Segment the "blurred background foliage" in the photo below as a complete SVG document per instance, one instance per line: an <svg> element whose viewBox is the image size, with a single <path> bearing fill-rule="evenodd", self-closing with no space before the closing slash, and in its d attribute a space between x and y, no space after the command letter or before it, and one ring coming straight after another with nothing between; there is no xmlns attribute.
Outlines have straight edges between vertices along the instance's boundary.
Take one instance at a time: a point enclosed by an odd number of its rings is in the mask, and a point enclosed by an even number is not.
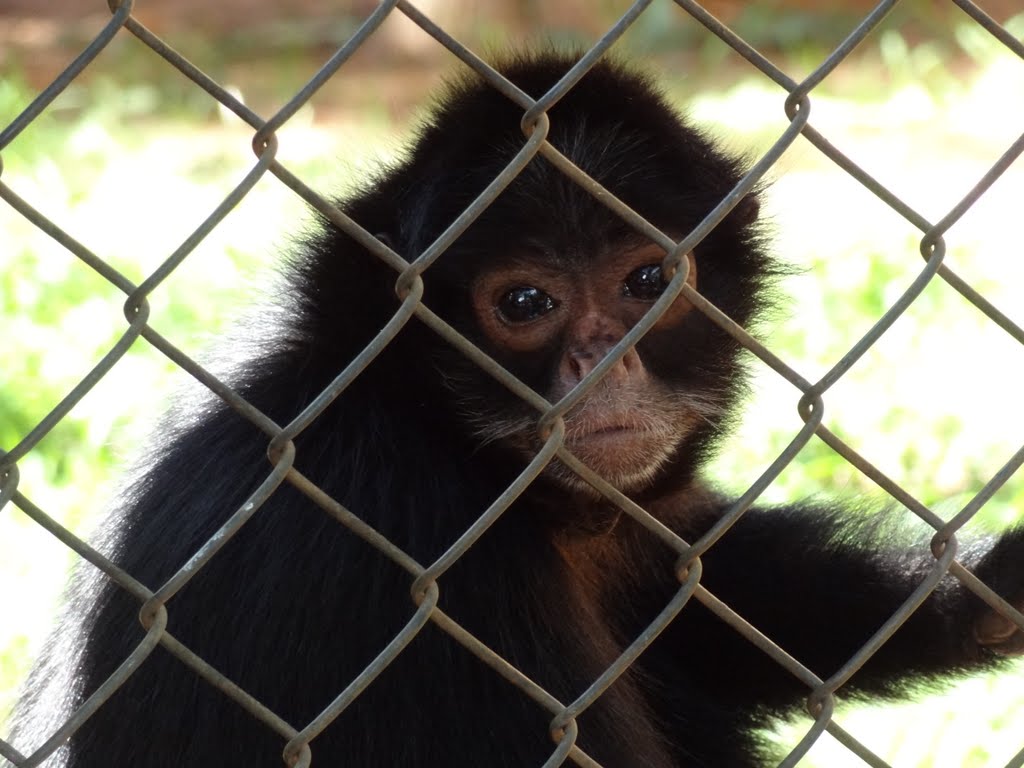
<svg viewBox="0 0 1024 768"><path fill-rule="evenodd" d="M3 151L3 181L26 201L137 283L151 273L232 189L254 162L245 125L125 32L36 120ZM944 216L1024 130L1024 63L949 3L906 0L812 95L812 124L846 154L933 222ZM967 503L1024 442L1024 411L1017 402L1024 373L1024 350L948 286L937 279L873 349L826 396L825 424L903 487L948 519ZM798 140L772 172L764 209L777 249L799 272L783 285L784 309L757 331L768 346L810 381L822 377L901 294L921 269L918 231L806 143ZM123 295L5 204L0 209L0 447L11 449L53 408L124 332ZM398 156L426 93L461 65L415 26L397 13L279 133L281 162L325 195L343 194L375 167ZM351 1L341 13L327 0L277 4L251 0L140 2L136 17L265 117L280 107L353 32L374 3ZM274 292L273 263L312 217L296 196L268 176L151 296L151 325L193 357L222 361L235 347L217 339L260 332L260 309ZM86 535L172 395L187 387L186 377L142 340L19 465L22 492L73 531ZM670 2L655 3L615 50L650 67L684 111L733 149L756 159L786 129L782 91ZM1019 673L961 683L952 692L909 705L843 709L840 722L893 765L920 768L1002 766L1023 746L1024 702ZM12 705L19 682L48 632L72 555L9 504L0 514L0 721ZM101 2L8 0L0 5L0 129L9 123L109 19ZM423 1L416 6L484 55L516 45L590 45L627 6L625 2ZM1024 326L1024 260L1018 232L1024 177L1019 161L947 234L948 264L1017 323ZM798 81L811 72L873 6L872 2L709 2L708 7ZM753 360L754 387L741 427L710 473L729 490L743 492L799 430L796 390ZM769 501L824 496L865 497L888 503L878 487L815 439L767 491ZM983 508L974 529L995 530L1022 518L1024 481L1018 474ZM803 765L862 765L826 736ZM1024 35L1018 0L984 4L1018 40ZM800 718L765 735L783 748L803 735L808 720ZM888 513L925 537L928 531L901 508Z"/></svg>

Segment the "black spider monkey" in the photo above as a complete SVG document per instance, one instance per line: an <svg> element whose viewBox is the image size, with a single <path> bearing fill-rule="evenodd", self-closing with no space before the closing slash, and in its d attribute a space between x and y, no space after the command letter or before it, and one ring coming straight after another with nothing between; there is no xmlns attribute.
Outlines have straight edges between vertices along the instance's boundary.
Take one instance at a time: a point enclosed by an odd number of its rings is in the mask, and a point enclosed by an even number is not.
<svg viewBox="0 0 1024 768"><path fill-rule="evenodd" d="M413 614L409 576L285 483L238 534L168 605L170 631L193 651L298 728L310 721L360 673ZM431 563L461 535L536 453L538 414L415 319L297 441L297 468L421 563ZM552 402L571 390L662 294L661 251L538 156L424 276L426 305ZM440 604L445 612L564 703L576 698L656 615L678 588L672 551L555 461L440 581ZM733 415L744 378L737 343L681 297L565 420L568 449L687 540L695 541L730 504L697 477ZM803 505L751 510L703 558L702 584L820 676L833 674L911 592L933 560L929 553L856 546L863 532L840 507ZM763 764L752 731L762 713L801 704L808 689L693 600L651 647L579 720L579 747L604 766L728 768ZM310 745L315 765L414 768L542 765L552 752L550 715L429 622L395 662ZM616 62L599 63L550 111L550 143L665 233L683 237L738 183L744 167L676 114L649 79ZM219 403L181 427L103 527L98 546L149 588L157 588L195 552L267 475L266 436ZM234 382L243 396L279 423L288 423L370 340L396 311L395 273L338 229L325 224L288 263L290 319ZM477 78L450 85L420 126L407 157L339 205L354 219L408 258L422 253L522 147L521 109ZM72 768L278 765L284 741L159 647L51 763ZM30 679L13 738L26 749L37 745L116 668L141 637L137 602L86 566L75 577L68 614ZM907 680L984 667L1024 648L1024 634L948 578L846 688L889 694ZM752 194L689 255L689 284L742 325L758 316L779 267L768 255ZM1017 530L960 557L984 580L1020 605L1024 575L1024 532ZM574 63L569 56L548 53L511 58L503 74L534 98L543 95Z"/></svg>

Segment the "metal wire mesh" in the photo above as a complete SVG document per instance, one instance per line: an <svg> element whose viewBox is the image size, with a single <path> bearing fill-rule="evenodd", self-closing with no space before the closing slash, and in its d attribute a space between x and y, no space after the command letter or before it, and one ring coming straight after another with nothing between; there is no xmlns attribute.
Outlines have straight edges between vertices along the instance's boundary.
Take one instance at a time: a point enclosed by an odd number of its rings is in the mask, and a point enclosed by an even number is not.
<svg viewBox="0 0 1024 768"><path fill-rule="evenodd" d="M824 396L937 278L948 284L1017 342L1024 345L1024 331L946 265L944 235L1024 151L1024 135L1017 139L973 188L939 221L929 221L838 150L809 123L814 90L868 37L898 0L881 1L806 79L797 82L692 0L676 0L677 10L690 15L788 93L783 105L790 124L729 195L682 242L673 241L613 196L546 141L548 111L648 9L652 0L636 1L554 88L537 101L527 96L408 1L381 2L346 43L279 111L267 118L257 114L132 16L132 0L112 1L110 22L0 135L1 152L119 35L133 35L252 129L256 161L243 180L151 275L138 286L23 199L0 178L0 199L125 294L123 334L94 368L16 445L0 455L0 509L9 502L140 601L146 636L112 676L43 744L27 756L0 739L0 755L19 768L39 765L67 740L160 645L287 741L285 760L297 766L309 765L317 736L359 696L429 622L436 625L549 712L556 744L546 765L595 764L576 744L576 718L599 698L692 598L700 602L808 687L812 727L780 765L795 765L825 730L871 766L887 765L832 719L835 692L890 638L948 573L1024 628L1022 615L955 560L957 532L1024 462L1023 446L961 511L947 523L821 424ZM265 433L273 466L260 487L169 581L154 593L59 524L18 489L19 463L119 361L140 336ZM150 296L249 191L267 175L273 176L394 270L401 305L370 345L290 424L278 425L149 325ZM670 254L665 265L674 275L662 301L620 341L587 382L553 405L517 380L421 303L428 269L536 155L540 155ZM513 161L425 252L409 263L323 198L277 160L277 132L332 78L390 14L403 14L522 109L525 142ZM441 558L430 564L420 564L317 487L295 468L295 438L350 385L414 315L537 410L546 435L544 446L517 479ZM417 609L404 628L336 699L308 724L289 723L192 652L167 631L167 603L240 530L282 483L292 484L326 512L408 572ZM707 534L693 543L682 540L573 457L563 446L563 416L657 319L661 311L680 293L797 390L803 426L788 446ZM438 608L438 586L447 571L477 540L555 455L677 552L678 591L652 624L572 703L555 699ZM924 262L916 279L823 377L811 382L686 284L688 254L762 178L801 134L823 154L920 231L920 250ZM830 678L824 681L701 586L701 559L815 435L933 528L934 566L897 612ZM1022 60L1024 45L969 0L953 0L966 15ZM1024 766L1024 748L1008 765Z"/></svg>

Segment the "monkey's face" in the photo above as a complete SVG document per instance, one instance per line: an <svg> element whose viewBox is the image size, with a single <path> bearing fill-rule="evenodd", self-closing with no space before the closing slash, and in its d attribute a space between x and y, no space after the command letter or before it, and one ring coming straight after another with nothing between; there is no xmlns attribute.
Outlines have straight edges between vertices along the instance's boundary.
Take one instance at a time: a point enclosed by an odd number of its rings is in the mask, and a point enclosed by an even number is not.
<svg viewBox="0 0 1024 768"><path fill-rule="evenodd" d="M488 350L552 402L559 401L585 379L661 295L666 285L660 266L665 254L660 247L651 244L618 250L592 262L571 267L549 254L528 254L503 261L477 275L470 285L472 313ZM696 424L706 417L701 400L651 367L644 354L645 342L631 348L565 416L565 446L581 461L626 493L646 486L671 457ZM518 411L478 421L476 432L486 440L499 440L530 457L537 451L537 412ZM648 335L664 344L695 310L681 294L654 325ZM560 462L551 463L546 473L571 488L590 488ZM691 255L687 283L696 286L697 268ZM686 352L677 346L677 356Z"/></svg>
<svg viewBox="0 0 1024 768"><path fill-rule="evenodd" d="M554 403L577 387L664 293L660 265L666 255L543 156L535 157L424 274L424 303L516 377ZM565 448L615 486L638 499L684 487L713 450L744 381L738 344L721 328L679 296L648 332L565 415ZM654 226L678 241L697 227L739 181L741 165L716 151L700 134L675 121L644 123L631 101L615 116L605 111L601 89L576 107L571 93L554 108L547 142ZM419 185L427 198L404 212L406 234L394 239L401 253L418 254L437 241L522 148L521 114L500 95L485 89L489 128L450 144L440 163L421 151L424 179ZM530 459L539 449L538 412L447 344L433 346L428 336L414 347L450 394L450 421L473 453L489 443L502 446ZM771 263L758 246L756 195L749 195L698 243L687 274L690 285L737 323L745 324L764 302L762 289ZM545 475L574 491L592 492L591 486L556 460ZM539 82L526 91L545 92ZM515 467L508 460L490 466Z"/></svg>

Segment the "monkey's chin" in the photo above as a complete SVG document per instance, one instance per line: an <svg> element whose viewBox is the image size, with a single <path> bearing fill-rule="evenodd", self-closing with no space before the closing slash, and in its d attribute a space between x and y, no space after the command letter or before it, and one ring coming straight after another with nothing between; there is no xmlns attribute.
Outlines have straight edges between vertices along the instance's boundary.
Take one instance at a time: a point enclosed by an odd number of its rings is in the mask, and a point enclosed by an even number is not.
<svg viewBox="0 0 1024 768"><path fill-rule="evenodd" d="M642 489L651 482L659 470L669 459L675 446L665 435L623 427L609 427L570 437L566 441L565 446L576 458L618 490L626 494ZM599 493L591 484L557 460L549 466L556 478L571 489L582 490L595 494Z"/></svg>

